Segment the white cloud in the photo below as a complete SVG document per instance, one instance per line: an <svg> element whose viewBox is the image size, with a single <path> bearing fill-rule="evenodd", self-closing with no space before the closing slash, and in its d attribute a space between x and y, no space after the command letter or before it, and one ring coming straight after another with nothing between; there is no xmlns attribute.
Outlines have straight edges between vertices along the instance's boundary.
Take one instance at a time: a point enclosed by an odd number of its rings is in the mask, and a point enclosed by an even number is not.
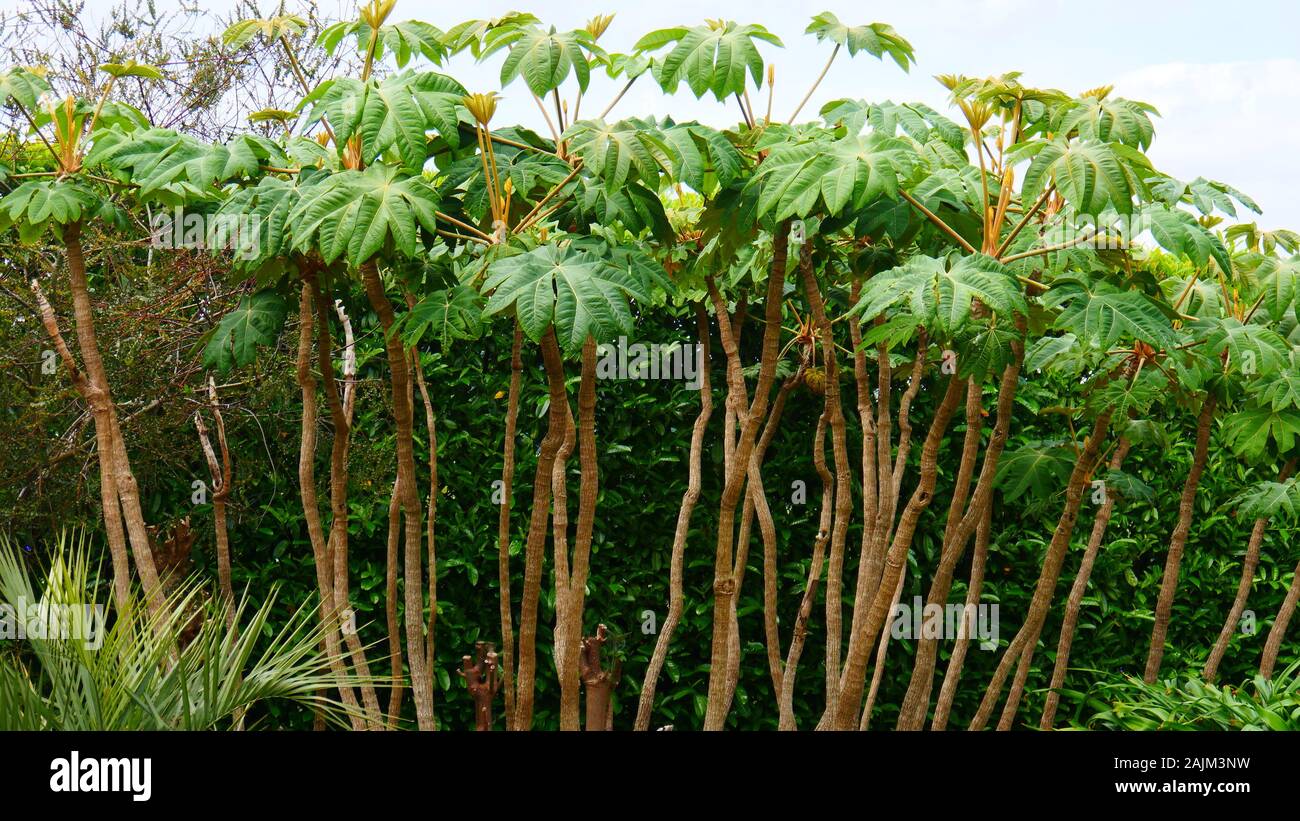
<svg viewBox="0 0 1300 821"><path fill-rule="evenodd" d="M1116 92L1130 98L1147 101L1159 108L1163 118L1157 120L1156 138L1150 153L1157 167L1182 179L1203 176L1232 184L1256 199L1265 212L1260 224L1267 227L1300 227L1300 206L1293 187L1300 178L1300 152L1296 151L1300 106L1300 61L1293 59L1205 63L1177 62L1143 67L1122 76L1116 84Z"/></svg>

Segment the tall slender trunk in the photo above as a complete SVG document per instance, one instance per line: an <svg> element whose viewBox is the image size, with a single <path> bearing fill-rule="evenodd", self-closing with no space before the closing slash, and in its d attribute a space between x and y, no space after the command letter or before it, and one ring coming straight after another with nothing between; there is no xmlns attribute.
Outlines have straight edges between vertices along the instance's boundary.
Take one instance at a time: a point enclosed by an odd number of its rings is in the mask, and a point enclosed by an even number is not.
<svg viewBox="0 0 1300 821"><path fill-rule="evenodd" d="M946 525L939 565L932 579L926 605L945 606L951 587L952 577L970 539L991 509L998 465L1008 437L1024 354L1023 342L1012 342L1012 362L1004 369L999 386L996 405L996 418L992 434L984 452L983 460L973 492L957 525L950 534ZM932 690L938 649L937 640L925 638L924 633L918 641L912 676L900 713L898 729L919 729L923 726ZM1027 326L1024 317L1016 317L1017 328L1022 334Z"/></svg>
<svg viewBox="0 0 1300 821"><path fill-rule="evenodd" d="M152 554L136 481L128 456L95 331L79 223L70 223L64 227L63 239L68 267L78 347L81 353L87 386L86 397L97 427L97 445L101 474L108 472L114 476L111 485L121 506L122 520L150 610L157 615L163 606L159 577Z"/></svg>
<svg viewBox="0 0 1300 821"><path fill-rule="evenodd" d="M531 729L535 689L537 612L540 593L546 531L552 499L552 472L565 432L568 404L562 357L553 328L548 328L540 341L549 389L548 429L541 443L534 479L533 504L525 547L525 571L520 613L514 727L515 731Z"/></svg>
<svg viewBox="0 0 1300 821"><path fill-rule="evenodd" d="M831 430L835 477L835 504L827 573L826 596L826 619L827 625L825 674L828 709L834 710L839 691L842 631L842 578L845 546L853 507L850 464L848 454L846 428L840 395L838 361L832 327L817 283L809 246L805 244L801 249L799 267L801 279L812 317L820 338L825 368L825 404Z"/></svg>
<svg viewBox="0 0 1300 821"><path fill-rule="evenodd" d="M301 389L302 415L298 472L300 496L310 543L312 547L320 604L319 616L323 627L325 648L333 674L342 681L346 678L338 626L338 614L335 604L329 547L321 522L316 487L314 462L317 440L317 418L316 381L311 372L311 354L313 339L311 287L305 283L301 287L299 310L300 329L297 356L297 380ZM365 729L357 696L350 684L340 685L340 697L347 710L353 729Z"/></svg>
<svg viewBox="0 0 1300 821"><path fill-rule="evenodd" d="M965 381L954 375L948 379L945 392L937 407L921 453L918 483L900 517L883 564L883 572L861 629L851 634L837 701L833 709L828 708L819 723L819 729L835 729L850 730L857 726L870 653L889 614L893 592L902 573L914 534L922 513L932 501L938 468L938 451L962 393L961 389Z"/></svg>
<svg viewBox="0 0 1300 821"><path fill-rule="evenodd" d="M866 593L868 588L867 578L872 575L869 556L877 514L878 496L877 483L876 426L865 350L862 345L861 324L852 320L849 324L853 355L853 371L856 390L858 416L862 429L861 458L863 526L860 539L856 590ZM859 280L851 285L850 302L855 306L860 300L862 284ZM854 613L858 612L858 603L855 598ZM874 577L878 579L879 567L874 570Z"/></svg>
<svg viewBox="0 0 1300 821"><path fill-rule="evenodd" d="M579 702L581 676L582 632L586 586L589 570L599 478L595 431L595 417L597 346L594 338L589 336L584 343L578 401L578 438L580 473L578 516L572 558L567 557L567 548L557 532L556 545L557 610L556 619L556 646L557 660L562 656L561 674L561 729L578 730L580 725ZM556 486L556 522L558 527L561 520L561 484ZM562 460L557 459L556 472L562 470Z"/></svg>
<svg viewBox="0 0 1300 821"><path fill-rule="evenodd" d="M658 680L684 607L683 580L684 554L692 516L700 495L702 483L702 455L703 439L713 408L712 396L709 325L707 313L702 305L696 305L697 332L701 351L700 374L700 410L693 425L688 462L688 482L679 509L670 556L669 601L667 614L661 626L644 678L634 728L640 731L648 730Z"/></svg>
<svg viewBox="0 0 1300 821"><path fill-rule="evenodd" d="M1197 435L1192 464L1185 481L1180 500L1178 521L1172 534L1157 605L1144 676L1145 683L1154 683L1158 676L1163 657L1173 602L1179 579L1180 564L1193 517L1195 498L1200 478L1207 460L1208 446L1216 403L1215 396L1207 394L1198 418Z"/></svg>
<svg viewBox="0 0 1300 821"><path fill-rule="evenodd" d="M432 677L435 663L437 602L436 553L435 532L438 486L436 416L420 362L418 352L413 346L411 350L412 364L424 409L429 452L428 461L430 480L430 491L426 514L426 552L428 567L428 587L429 613L426 625L426 663Z"/></svg>
<svg viewBox="0 0 1300 821"><path fill-rule="evenodd" d="M1223 626L1204 668L1204 680L1208 683L1212 683L1216 680L1219 666L1226 652L1232 636L1236 631L1247 601L1259 560L1261 546L1269 521L1268 517L1260 517L1254 522L1243 563L1241 578L1232 604ZM1294 467L1295 459L1288 460L1281 470L1278 477L1278 482L1286 482Z"/></svg>
<svg viewBox="0 0 1300 821"><path fill-rule="evenodd" d="M807 635L807 626L816 596L824 560L825 548L831 537L833 511L834 479L825 461L825 437L829 413L824 409L818 420L813 443L813 462L822 484L822 496L818 530L814 539L812 556L807 580L796 618L783 672L781 693L779 703L779 730L797 730L793 702L794 686L798 666Z"/></svg>
<svg viewBox="0 0 1300 821"><path fill-rule="evenodd" d="M567 626L569 563L567 476L567 465L577 444L577 430L566 395L564 436L552 468L551 480L553 504L552 521L552 539L555 613L556 623L553 632L552 656L560 686L560 725L562 730L579 730L580 678L578 670L569 664L572 658L568 645L571 635Z"/></svg>
<svg viewBox="0 0 1300 821"><path fill-rule="evenodd" d="M1052 601L1065 555L1068 549L1088 479L1094 471L1112 412L1108 407L1097 416L1067 483L1064 506L1045 554L1039 576L1025 621L1003 655L969 729L983 729L1000 696L1002 687L1013 663L1020 661L998 726L1000 730L1010 729L1018 708L1035 648Z"/></svg>
<svg viewBox="0 0 1300 821"><path fill-rule="evenodd" d="M990 539L992 510L991 506L986 508L977 528L968 589L963 611L963 618L936 703L931 729L937 731L946 729L952 706L961 677L972 634L975 628L976 609L981 595Z"/></svg>
<svg viewBox="0 0 1300 821"><path fill-rule="evenodd" d="M391 678L388 708L388 728L396 729L400 717L405 678L401 645L401 625L397 606L398 602L399 552L401 531L400 488L396 479L392 489L388 510L385 573L385 610Z"/></svg>
<svg viewBox="0 0 1300 821"><path fill-rule="evenodd" d="M120 612L130 607L130 563L125 530L114 471L110 463L112 456L111 429L103 412L103 401L98 387L92 385L78 366L63 338L54 313L37 280L33 279L31 285L36 297L43 324L65 366L76 389L86 402L95 424L97 451L99 455L101 504L114 575L113 587L115 603Z"/></svg>
<svg viewBox="0 0 1300 821"><path fill-rule="evenodd" d="M945 604L955 561L950 564L946 561L955 550L955 535L968 501L982 436L982 387L977 380L968 379L965 405L965 430L961 457L948 510L940 553L940 561L932 581L931 596L937 596L941 591ZM930 634L925 624L917 639L918 649L907 693L904 698L896 728L902 730L920 730L925 720L933 674L933 656L924 659L921 654L923 644L933 653L937 646L936 640L927 638ZM931 618L927 615L923 617L927 623ZM948 580L942 581L946 571Z"/></svg>
<svg viewBox="0 0 1300 821"><path fill-rule="evenodd" d="M422 401L428 446L428 464L430 481L429 498L426 514L426 555L428 567L428 589L429 613L426 625L426 664L432 678L435 663L437 603L436 548L435 532L438 491L438 477L436 415L424 374L418 348L412 345L409 351L411 366ZM415 295L408 289L403 289L408 311L416 305ZM351 409L347 410L348 421L352 420Z"/></svg>
<svg viewBox="0 0 1300 821"><path fill-rule="evenodd" d="M374 261L361 265L361 274L369 302L378 316L385 338L385 348L389 365L392 408L396 432L397 467L404 527L404 595L408 665L411 675L418 729L435 730L432 677L427 664L423 621L424 591L421 549L422 545L423 513L416 480L413 438L413 408L409 365L402 339L391 330L396 318Z"/></svg>
<svg viewBox="0 0 1300 821"><path fill-rule="evenodd" d="M774 239L773 260L769 271L765 307L766 317L758 382L752 404L745 408L746 392L738 348L726 318L725 304L711 284L723 344L727 357L728 401L743 421L732 464L728 470L720 504L714 574L714 609L708 697L704 726L706 730L722 730L726 715L726 684L731 635L730 624L731 601L735 594L735 569L733 565L736 508L744 492L750 459L760 424L766 414L770 390L774 381L780 341L783 285L790 224L782 222Z"/></svg>
<svg viewBox="0 0 1300 821"><path fill-rule="evenodd" d="M503 452L503 466L501 484L501 500L498 518L498 573L502 651L500 671L502 686L504 690L506 730L514 730L515 696L513 680L513 652L514 636L512 622L512 604L510 590L510 517L513 499L513 484L515 468L516 434L521 388L523 331L516 319L514 326L511 360L511 374L508 393Z"/></svg>
<svg viewBox="0 0 1300 821"><path fill-rule="evenodd" d="M1291 584L1268 635L1261 658L1259 674L1266 679L1271 679L1279 652L1290 621L1300 600L1300 564L1297 564Z"/></svg>
<svg viewBox="0 0 1300 821"><path fill-rule="evenodd" d="M738 683L741 652L737 606L746 572L752 523L757 518L763 544L764 580L764 632L769 670L773 683L775 696L780 697L780 650L776 608L776 564L777 536L775 523L767 500L762 474L762 466L769 446L778 428L789 394L803 377L807 363L806 357L796 372L785 380L778 392L750 458L747 493L742 508L742 516L734 561L736 590L731 603L728 665L724 713L729 711Z"/></svg>
<svg viewBox="0 0 1300 821"><path fill-rule="evenodd" d="M306 270L302 278L310 287L314 306L317 340L317 359L322 378L322 386L334 430L331 442L330 492L331 518L328 536L329 554L332 564L334 608L341 618L340 625L353 666L361 680L359 687L363 707L372 728L378 729L384 726L383 714L374 685L370 681L370 671L367 657L356 628L356 620L350 597L348 518L348 485L351 420L343 405L343 400L334 373L329 307L325 300L314 272Z"/></svg>
<svg viewBox="0 0 1300 821"><path fill-rule="evenodd" d="M859 723L859 731L865 731L869 729L871 716L883 675L884 665L892 633L888 630L881 630L880 632L871 681L863 711ZM890 606L890 613L895 612L905 585L906 575L906 565L900 575L894 591Z"/></svg>
<svg viewBox="0 0 1300 821"><path fill-rule="evenodd" d="M1104 500L1095 517L1092 531L1069 595L1059 638L1051 681L1040 723L1040 729L1047 730L1052 729L1059 704L1060 691L1063 686L1069 663L1072 644L1082 603L1094 564L1114 509L1116 499L1114 494L1107 492ZM1131 447L1131 442L1125 437L1120 438L1109 464L1110 470L1119 470Z"/></svg>
<svg viewBox="0 0 1300 821"><path fill-rule="evenodd" d="M233 479L233 468L214 379L210 375L207 380L208 404L213 415L220 453L220 460L212 444L200 410L195 413L195 422L213 483L212 501L214 516L214 532L217 558L218 588L223 605L227 628L232 634L236 631L234 607L235 602L231 575L232 571L227 516L227 507Z"/></svg>

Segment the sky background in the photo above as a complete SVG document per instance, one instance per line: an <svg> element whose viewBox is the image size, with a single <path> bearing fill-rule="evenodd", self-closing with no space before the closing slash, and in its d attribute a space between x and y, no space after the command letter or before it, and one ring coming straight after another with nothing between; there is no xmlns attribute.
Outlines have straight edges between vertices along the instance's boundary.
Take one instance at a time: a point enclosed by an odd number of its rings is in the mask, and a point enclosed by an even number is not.
<svg viewBox="0 0 1300 821"><path fill-rule="evenodd" d="M1150 155L1158 168L1183 180L1201 176L1230 183L1256 199L1263 209L1260 227L1300 229L1300 149L1300 4L1279 0L1156 2L1100 0L913 0L909 2L803 2L759 0L602 0L478 0L465 4L400 0L391 20L421 19L445 29L464 19L491 17L513 10L529 11L561 30L579 27L597 13L618 15L600 43L610 51L627 51L646 31L718 17L762 24L783 39L786 47L760 46L777 73L773 119L786 119L825 63L832 47L802 33L813 14L830 9L845 23L887 22L912 43L918 63L907 73L862 53L850 60L842 53L800 118L813 116L824 102L842 97L924 102L957 119L934 75L953 72L976 76L1022 71L1027 84L1073 92L1113 83L1117 94L1155 104L1161 113ZM729 127L738 120L736 105L724 106L707 97L697 102L684 85L669 99L647 76L636 83L613 115L667 114ZM473 91L497 90L501 53L476 66L469 54L455 58L445 69ZM518 122L543 132L546 127L521 81L505 88L497 122ZM595 72L583 106L588 116L599 112L623 84ZM344 0L320 0L322 11L352 17L355 4ZM234 8L234 0L202 0L202 8L224 14ZM86 15L102 15L112 0L87 0ZM0 0L0 11L20 10L23 0ZM767 96L751 93L755 110L763 110ZM179 7L179 0L156 0L160 8Z"/></svg>

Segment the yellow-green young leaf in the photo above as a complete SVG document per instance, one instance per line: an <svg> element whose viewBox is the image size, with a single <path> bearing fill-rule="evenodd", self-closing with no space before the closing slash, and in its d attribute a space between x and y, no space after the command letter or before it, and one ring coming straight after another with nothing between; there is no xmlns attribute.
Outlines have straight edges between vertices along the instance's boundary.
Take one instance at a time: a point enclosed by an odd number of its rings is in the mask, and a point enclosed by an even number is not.
<svg viewBox="0 0 1300 821"><path fill-rule="evenodd" d="M276 121L284 123L294 120L298 116L295 112L271 108L267 108L249 114L248 118L250 122L257 122Z"/></svg>
<svg viewBox="0 0 1300 821"><path fill-rule="evenodd" d="M260 33L272 43L283 37L296 36L300 35L308 23L299 15L288 14L264 19L248 19L235 22L223 32L223 43L234 52L246 45L255 36Z"/></svg>
<svg viewBox="0 0 1300 821"><path fill-rule="evenodd" d="M50 90L48 82L43 78L21 67L12 67L0 74L0 104L13 99L30 113L34 113L39 97Z"/></svg>
<svg viewBox="0 0 1300 821"><path fill-rule="evenodd" d="M164 77L162 70L152 65L138 63L132 59L122 63L107 63L99 66L100 70L115 78L130 77L136 77L155 80L160 80Z"/></svg>
<svg viewBox="0 0 1300 821"><path fill-rule="evenodd" d="M490 45L489 38L493 40L516 30L537 25L541 22L537 17L529 13L510 12L500 17L484 20L471 20L460 23L448 30L443 39L451 53L456 54L468 49L477 60L484 55L484 49Z"/></svg>

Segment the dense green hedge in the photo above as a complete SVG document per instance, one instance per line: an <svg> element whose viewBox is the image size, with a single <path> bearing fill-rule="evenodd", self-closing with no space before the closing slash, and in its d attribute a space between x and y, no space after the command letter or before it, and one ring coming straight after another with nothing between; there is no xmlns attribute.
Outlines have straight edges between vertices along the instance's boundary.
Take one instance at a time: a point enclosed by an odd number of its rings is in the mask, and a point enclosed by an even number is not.
<svg viewBox="0 0 1300 821"><path fill-rule="evenodd" d="M660 626L667 609L668 552L686 476L686 456L699 395L679 381L600 381L596 424L602 478L584 628L608 624L624 673L616 692L615 727L630 727L640 682L656 636L642 632L647 609ZM471 727L471 702L455 672L475 640L499 641L494 480L500 477L510 328L501 322L481 340L442 354L424 353L424 366L438 414L440 496L438 506L437 714L442 727ZM162 299L200 262L182 255L144 270L143 260L101 253L92 257L103 338L124 416L158 398L159 405L131 418L125 428L152 522L165 524L189 513L201 538L194 552L198 572L215 575L210 507L191 505L191 481L208 478L190 416L192 339L177 337L166 322L152 320ZM275 349L221 391L237 468L231 520L235 588L260 599L273 584L283 587L282 608L315 595L314 571L296 484L299 396L291 375L296 329L290 326ZM1167 418L1168 448L1136 447L1125 467L1152 487L1165 509L1140 500L1119 502L1093 575L1074 648L1060 722L1085 723L1100 707L1098 686L1124 672L1141 674L1176 501L1190 461L1193 419L1182 410ZM66 381L40 372L41 330L18 302L0 298L0 355L9 376L1 382L0 504L9 512L4 525L39 554L51 531L64 525L96 526L98 494L91 447L45 470L82 411ZM1217 434L1199 494L1170 631L1166 672L1189 672L1203 663L1231 601L1251 523L1237 519L1227 502L1256 476L1217 443ZM384 368L375 327L357 327L361 372L351 466L351 586L375 672L386 672L383 624L386 521L394 458ZM704 488L688 541L685 610L659 689L654 725L700 726L707 686L713 539L721 470L722 366L715 339L715 411L706 439ZM782 640L786 643L807 572L821 491L809 454L822 399L800 389L791 397L764 472L780 539ZM1020 626L1059 507L1060 486L1045 498L998 499L983 601L999 603L1003 644ZM762 644L762 546L755 534L739 607L744 655L731 723L738 728L774 728L776 712ZM1219 679L1234 683L1250 676L1295 564L1294 531L1274 527L1268 533L1248 607L1256 614L1256 633L1234 637ZM522 543L547 395L536 349L526 349L513 520L513 592L522 587ZM944 441L936 499L917 533L903 597L922 596L936 559L939 532L964 427L959 419ZM1086 501L1029 684L1027 716L1037 716L1052 665L1063 601L1091 526L1092 505ZM814 723L823 703L823 602L817 601L795 700L801 727ZM554 597L548 561L541 610L536 727L557 727L558 688L549 658ZM1061 416L1039 414L1037 376L1021 392L1010 445L1067 436ZM910 670L910 642L892 644L872 727L892 727ZM997 656L972 648L951 723L961 727L974 711ZM642 341L690 342L694 321L640 318L637 335ZM927 425L934 399L922 391L912 417ZM276 726L307 727L309 714L271 715ZM969 558L959 567L951 601L964 599ZM759 332L746 335L746 361L756 361ZM807 503L791 504L794 481L807 483ZM850 414L850 453L859 453L857 417ZM327 482L328 448L320 448L317 476ZM422 421L416 419L417 453L427 452ZM855 555L860 514L848 539ZM12 256L35 267L44 259ZM1281 658L1294 658L1292 637Z"/></svg>

